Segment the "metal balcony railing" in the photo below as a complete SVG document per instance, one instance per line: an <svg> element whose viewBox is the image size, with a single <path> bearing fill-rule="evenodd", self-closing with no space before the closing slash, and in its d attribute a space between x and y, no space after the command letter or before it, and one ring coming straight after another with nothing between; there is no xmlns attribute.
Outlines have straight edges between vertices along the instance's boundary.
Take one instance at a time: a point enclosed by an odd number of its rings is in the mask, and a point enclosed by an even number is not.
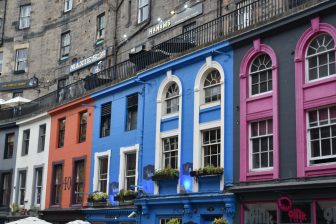
<svg viewBox="0 0 336 224"><path fill-rule="evenodd" d="M238 5L237 9L180 35L176 36L153 47L148 51L142 51L131 56L129 60L122 62L104 70L94 75L90 75L85 78L46 95L38 98L29 103L26 103L15 108L4 109L0 110L0 124L10 120L22 118L37 114L80 97L87 95L101 88L115 84L134 76L139 72L164 62L195 49L220 41L247 31L276 20L296 13L309 8L322 2L331 1L329 0L246 0Z"/></svg>

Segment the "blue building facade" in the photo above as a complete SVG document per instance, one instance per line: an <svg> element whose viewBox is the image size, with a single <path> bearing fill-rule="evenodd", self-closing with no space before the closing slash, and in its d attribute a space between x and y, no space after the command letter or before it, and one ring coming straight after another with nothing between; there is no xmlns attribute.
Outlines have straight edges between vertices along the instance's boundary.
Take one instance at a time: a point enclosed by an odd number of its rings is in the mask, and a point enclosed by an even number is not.
<svg viewBox="0 0 336 224"><path fill-rule="evenodd" d="M141 73L135 77L119 84L103 90L92 95L95 101L91 177L90 191L107 191L112 207L87 209L86 211L88 221L94 222L117 223L167 223L169 219L176 218L185 223L212 223L215 218L224 217L232 224L235 208L235 198L233 194L226 193L225 188L233 185L233 52L228 42L222 42L194 52ZM115 201L115 196L122 189L126 190L135 189L138 193L137 197L132 203ZM161 170L178 170L178 176L174 178L154 178ZM218 167L217 172L210 175L200 175L203 167Z"/></svg>

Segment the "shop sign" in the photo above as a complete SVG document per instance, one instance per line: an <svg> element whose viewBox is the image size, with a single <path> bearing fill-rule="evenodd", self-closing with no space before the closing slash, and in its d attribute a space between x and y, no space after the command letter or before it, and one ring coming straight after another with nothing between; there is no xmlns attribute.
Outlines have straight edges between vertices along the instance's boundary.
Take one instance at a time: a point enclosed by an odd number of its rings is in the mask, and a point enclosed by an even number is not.
<svg viewBox="0 0 336 224"><path fill-rule="evenodd" d="M190 19L199 15L203 13L203 8L202 3L198 3L198 4L192 6L179 13L176 14L169 19L162 21L157 24L153 26L148 28L148 37L151 37L161 32L179 24Z"/></svg>
<svg viewBox="0 0 336 224"><path fill-rule="evenodd" d="M318 224L335 224L336 222L336 200L326 200L322 201L317 201L316 204L316 219Z"/></svg>
<svg viewBox="0 0 336 224"><path fill-rule="evenodd" d="M278 201L278 206L281 212L281 223L301 223L299 224L307 223L311 223L310 210L310 203L299 203L293 204L292 200L288 197L281 197Z"/></svg>
<svg viewBox="0 0 336 224"><path fill-rule="evenodd" d="M70 73L76 71L85 67L101 60L105 58L106 56L106 50L104 50L102 51L84 59L75 63L71 65L70 66Z"/></svg>
<svg viewBox="0 0 336 224"><path fill-rule="evenodd" d="M245 220L247 221L247 223L257 224L258 223L273 224L275 223L273 217L268 210L261 208L253 208L249 210L251 211L246 212L247 216L246 214Z"/></svg>
<svg viewBox="0 0 336 224"><path fill-rule="evenodd" d="M15 81L9 82L0 83L0 91L6 91L22 89L34 88L38 86L38 78L34 77L33 78L26 80Z"/></svg>

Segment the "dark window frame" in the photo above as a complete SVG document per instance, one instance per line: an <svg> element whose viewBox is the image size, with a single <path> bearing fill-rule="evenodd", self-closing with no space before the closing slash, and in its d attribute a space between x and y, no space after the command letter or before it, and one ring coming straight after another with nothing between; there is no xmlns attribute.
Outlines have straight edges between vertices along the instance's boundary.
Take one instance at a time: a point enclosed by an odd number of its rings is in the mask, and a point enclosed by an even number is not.
<svg viewBox="0 0 336 224"><path fill-rule="evenodd" d="M62 199L62 194L63 190L62 190L64 169L64 163L63 161L61 162L53 163L52 166L52 175L51 198L50 202L51 206L55 207L59 207L61 205ZM61 174L60 183L56 185L56 168L59 167L61 168ZM58 202L55 202L56 198L56 187L60 187L59 197Z"/></svg>
<svg viewBox="0 0 336 224"><path fill-rule="evenodd" d="M111 119L112 107L112 103L110 102L101 105L100 128L100 138L109 136L111 131ZM110 112L104 111L108 109L109 106L109 111ZM106 124L106 128L105 126Z"/></svg>
<svg viewBox="0 0 336 224"><path fill-rule="evenodd" d="M64 117L59 119L58 120L58 129L57 146L59 148L63 148L64 146L65 136L66 122L66 118ZM61 129L61 122L64 121L64 128Z"/></svg>
<svg viewBox="0 0 336 224"><path fill-rule="evenodd" d="M137 92L136 94L130 95L127 98L127 112L126 125L126 129L127 131L131 131L137 129L138 111L139 102L138 97L139 99L139 95ZM134 102L131 100L135 99L136 97L136 99Z"/></svg>
<svg viewBox="0 0 336 224"><path fill-rule="evenodd" d="M85 191L85 186L86 174L85 169L86 171L86 156L84 156L82 157L73 159L72 181L71 198L71 203L73 206L82 205L84 202L84 196L83 192L79 192L82 194L76 194L78 184L82 184L83 191ZM77 166L79 163L83 163L83 178L82 182L76 182L77 180ZM81 201L77 201L78 198L76 197L81 197Z"/></svg>
<svg viewBox="0 0 336 224"><path fill-rule="evenodd" d="M0 192L1 190L0 199L0 206L5 206L9 207L10 205L11 194L12 184L12 172L3 172L2 174L1 172ZM6 175L9 175L8 179L8 184L6 190L6 198L7 204L4 204L4 180Z"/></svg>
<svg viewBox="0 0 336 224"><path fill-rule="evenodd" d="M88 115L88 111L83 111L79 113L79 123L78 142L81 143L82 143L86 141L87 133L87 123ZM83 122L83 119L82 119L84 115L85 114L86 114L86 118ZM81 133L84 131L85 131L85 133Z"/></svg>
<svg viewBox="0 0 336 224"><path fill-rule="evenodd" d="M15 140L14 137L15 139L15 134L14 132L12 133L7 133L5 139L5 144L4 155L4 159L11 159L13 157ZM11 150L9 150L9 136L13 136L12 146ZM10 152L12 153L9 153Z"/></svg>

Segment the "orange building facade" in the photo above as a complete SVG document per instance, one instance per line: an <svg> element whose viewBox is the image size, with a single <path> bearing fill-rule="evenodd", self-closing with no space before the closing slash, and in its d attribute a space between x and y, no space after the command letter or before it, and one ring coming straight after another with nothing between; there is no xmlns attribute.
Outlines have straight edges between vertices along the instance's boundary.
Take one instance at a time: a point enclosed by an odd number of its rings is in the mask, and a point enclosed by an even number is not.
<svg viewBox="0 0 336 224"><path fill-rule="evenodd" d="M74 208L79 208L83 206L87 206L87 198L90 186L89 182L90 176L90 170L92 139L93 111L93 100L87 97L61 106L49 111L51 117L50 150L49 154L48 173L46 197L46 208L52 209L63 208L61 209Z"/></svg>

